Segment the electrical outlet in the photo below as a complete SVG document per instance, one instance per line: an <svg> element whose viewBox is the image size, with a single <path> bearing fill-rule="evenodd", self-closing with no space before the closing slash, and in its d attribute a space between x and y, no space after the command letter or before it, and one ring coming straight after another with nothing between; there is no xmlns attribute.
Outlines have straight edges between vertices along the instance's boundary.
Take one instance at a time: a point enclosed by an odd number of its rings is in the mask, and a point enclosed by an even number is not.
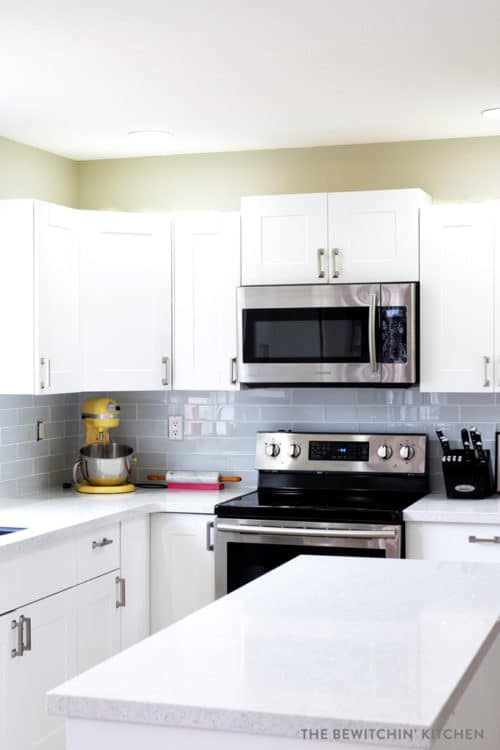
<svg viewBox="0 0 500 750"><path fill-rule="evenodd" d="M169 429L168 436L170 440L183 440L183 416L169 416Z"/></svg>

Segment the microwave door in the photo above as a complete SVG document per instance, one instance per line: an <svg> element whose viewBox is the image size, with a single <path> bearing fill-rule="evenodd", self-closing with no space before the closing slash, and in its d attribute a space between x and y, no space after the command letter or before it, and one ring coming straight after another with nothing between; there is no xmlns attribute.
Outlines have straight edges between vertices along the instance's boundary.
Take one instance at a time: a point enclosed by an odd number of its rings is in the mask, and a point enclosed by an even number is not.
<svg viewBox="0 0 500 750"><path fill-rule="evenodd" d="M380 321L380 335L379 354L381 366L382 384L387 385L410 385L418 383L418 340L417 321L418 285L414 283L381 284Z"/></svg>
<svg viewBox="0 0 500 750"><path fill-rule="evenodd" d="M275 287L247 287L238 289L239 329L239 381L247 384L278 384L381 383L381 369L377 361L379 284L364 285Z"/></svg>

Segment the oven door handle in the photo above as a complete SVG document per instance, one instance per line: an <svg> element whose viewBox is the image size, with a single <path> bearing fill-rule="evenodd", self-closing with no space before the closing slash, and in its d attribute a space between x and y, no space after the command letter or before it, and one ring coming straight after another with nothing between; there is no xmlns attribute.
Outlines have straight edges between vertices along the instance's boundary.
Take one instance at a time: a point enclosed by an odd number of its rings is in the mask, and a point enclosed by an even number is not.
<svg viewBox="0 0 500 750"><path fill-rule="evenodd" d="M352 529L329 529L298 527L283 527L231 524L225 523L221 523L216 526L217 531L222 532L231 532L253 534L290 536L301 536L335 538L370 539L396 539L397 533L394 529L384 530Z"/></svg>

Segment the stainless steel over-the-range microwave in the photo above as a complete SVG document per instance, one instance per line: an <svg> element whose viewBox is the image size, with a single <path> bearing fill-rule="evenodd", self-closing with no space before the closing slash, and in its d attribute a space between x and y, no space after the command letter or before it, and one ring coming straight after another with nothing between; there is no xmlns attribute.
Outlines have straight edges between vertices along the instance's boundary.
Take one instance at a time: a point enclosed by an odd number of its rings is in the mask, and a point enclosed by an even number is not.
<svg viewBox="0 0 500 750"><path fill-rule="evenodd" d="M418 381L418 334L417 327L418 283L384 283L239 287L237 296L238 316L238 381L245 385L359 385L410 386Z"/></svg>

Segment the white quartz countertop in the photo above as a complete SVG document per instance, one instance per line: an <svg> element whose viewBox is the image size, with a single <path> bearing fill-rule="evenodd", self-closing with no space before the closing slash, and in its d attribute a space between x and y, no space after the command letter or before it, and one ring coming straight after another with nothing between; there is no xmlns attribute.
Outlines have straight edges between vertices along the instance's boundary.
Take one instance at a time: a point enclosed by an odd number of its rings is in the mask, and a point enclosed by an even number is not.
<svg viewBox="0 0 500 750"><path fill-rule="evenodd" d="M462 499L448 499L444 493L435 493L426 496L407 508L404 512L404 521L409 522L452 523L477 523L500 524L500 497L497 495L490 498L478 500Z"/></svg>
<svg viewBox="0 0 500 750"><path fill-rule="evenodd" d="M500 607L498 592L500 565L486 564L301 556L48 693L49 712L68 717L249 733L297 738L302 728L351 729L410 727L415 731L415 740L405 739L399 746L427 747L417 730L435 728L447 719L459 691L469 683L473 660L482 660L496 633Z"/></svg>
<svg viewBox="0 0 500 750"><path fill-rule="evenodd" d="M49 535L54 535L101 522L118 521L133 515L158 512L213 514L215 504L241 496L256 489L239 484L235 484L220 491L204 490L195 491L187 490L147 489L137 488L135 492L126 494L91 496L78 493L71 489L46 491L32 496L0 500L0 527L11 527L22 528L26 530L0 536L0 556L3 551L12 551Z"/></svg>

